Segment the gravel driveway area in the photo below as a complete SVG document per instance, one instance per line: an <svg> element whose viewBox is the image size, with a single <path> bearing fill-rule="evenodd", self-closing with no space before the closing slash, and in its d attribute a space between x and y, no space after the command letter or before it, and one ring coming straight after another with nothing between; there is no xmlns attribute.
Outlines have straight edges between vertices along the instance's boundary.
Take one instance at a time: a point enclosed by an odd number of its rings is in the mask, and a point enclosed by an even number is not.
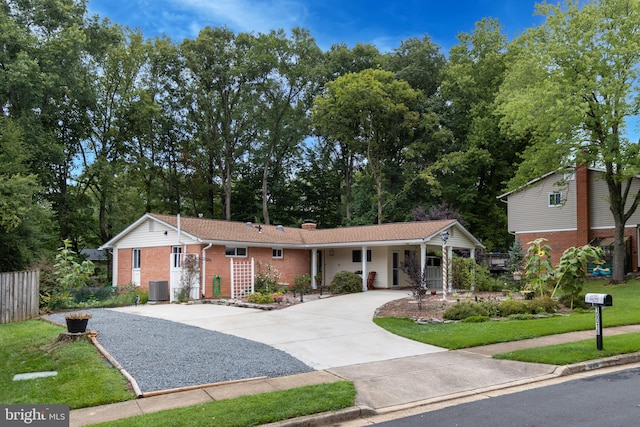
<svg viewBox="0 0 640 427"><path fill-rule="evenodd" d="M181 387L258 377L276 377L308 372L315 370L285 352L267 345L235 336L161 319L118 312L106 309L82 310L93 315L87 327L98 332L98 341L122 366L135 379L143 393ZM64 325L65 321L63 313L46 316L51 320Z"/></svg>

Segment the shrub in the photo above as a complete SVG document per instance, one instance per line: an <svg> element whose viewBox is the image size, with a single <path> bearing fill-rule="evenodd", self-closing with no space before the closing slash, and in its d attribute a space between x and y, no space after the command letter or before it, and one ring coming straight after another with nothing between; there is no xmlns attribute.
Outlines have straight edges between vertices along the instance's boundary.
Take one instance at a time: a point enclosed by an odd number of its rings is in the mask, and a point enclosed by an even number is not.
<svg viewBox="0 0 640 427"><path fill-rule="evenodd" d="M362 278L358 275L354 273L345 271L341 271L336 274L331 281L330 286L330 293L335 294L354 293L362 291Z"/></svg>
<svg viewBox="0 0 640 427"><path fill-rule="evenodd" d="M527 304L523 301L515 300L507 300L499 303L498 306L499 317L508 317L515 314L523 314L528 312L528 308Z"/></svg>
<svg viewBox="0 0 640 427"><path fill-rule="evenodd" d="M488 316L488 312L484 306L480 304L471 302L458 302L453 305L447 309L443 315L444 319L449 320L462 320L469 317L474 316Z"/></svg>
<svg viewBox="0 0 640 427"><path fill-rule="evenodd" d="M294 292L307 293L311 290L311 278L310 274L306 274L302 275L296 275L294 279L294 286L290 289Z"/></svg>
<svg viewBox="0 0 640 427"><path fill-rule="evenodd" d="M491 276L490 271L484 266L477 264L474 258L454 257L452 261L452 286L456 289L471 289L473 285L477 290L490 290L494 285L495 281Z"/></svg>
<svg viewBox="0 0 640 427"><path fill-rule="evenodd" d="M261 304L266 304L271 303L275 301L273 295L269 294L262 294L257 292L255 293L249 294L247 297L247 301L252 303Z"/></svg>
<svg viewBox="0 0 640 427"><path fill-rule="evenodd" d="M548 296L538 297L526 303L529 309L529 312L533 314L552 313L556 312L558 307L558 302Z"/></svg>
<svg viewBox="0 0 640 427"><path fill-rule="evenodd" d="M579 309L577 308L584 309L590 307L586 304L584 299L585 295L583 294L574 295L570 294L564 294L559 299L559 303L563 306L568 308Z"/></svg>
<svg viewBox="0 0 640 427"><path fill-rule="evenodd" d="M475 315L476 316L471 316L466 318L461 321L464 323L480 323L485 322L490 320L491 319L487 316Z"/></svg>
<svg viewBox="0 0 640 427"><path fill-rule="evenodd" d="M508 317L509 320L530 320L535 318L536 317L532 314L528 313L522 313L520 314L513 314Z"/></svg>
<svg viewBox="0 0 640 427"><path fill-rule="evenodd" d="M258 272L255 277L254 286L255 291L264 294L269 294L280 290L278 283L280 276L280 272L272 265L268 263L258 262Z"/></svg>

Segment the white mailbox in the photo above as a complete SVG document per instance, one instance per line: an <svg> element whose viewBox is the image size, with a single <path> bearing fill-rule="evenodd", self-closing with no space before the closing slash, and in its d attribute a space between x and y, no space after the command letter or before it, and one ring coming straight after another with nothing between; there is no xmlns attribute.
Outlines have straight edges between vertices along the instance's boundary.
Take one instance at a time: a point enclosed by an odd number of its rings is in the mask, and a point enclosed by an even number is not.
<svg viewBox="0 0 640 427"><path fill-rule="evenodd" d="M612 306L612 296L608 294L588 293L585 296L585 303L597 306Z"/></svg>

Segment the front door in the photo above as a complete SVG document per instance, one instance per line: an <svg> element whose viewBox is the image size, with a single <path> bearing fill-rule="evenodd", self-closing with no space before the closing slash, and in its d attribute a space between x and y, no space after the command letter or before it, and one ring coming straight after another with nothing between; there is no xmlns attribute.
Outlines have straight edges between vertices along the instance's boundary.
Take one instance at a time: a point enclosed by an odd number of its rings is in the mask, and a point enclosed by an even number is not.
<svg viewBox="0 0 640 427"><path fill-rule="evenodd" d="M181 281L182 267L181 269L182 261L182 246L173 246L172 248L170 262L170 302L176 300L180 289Z"/></svg>

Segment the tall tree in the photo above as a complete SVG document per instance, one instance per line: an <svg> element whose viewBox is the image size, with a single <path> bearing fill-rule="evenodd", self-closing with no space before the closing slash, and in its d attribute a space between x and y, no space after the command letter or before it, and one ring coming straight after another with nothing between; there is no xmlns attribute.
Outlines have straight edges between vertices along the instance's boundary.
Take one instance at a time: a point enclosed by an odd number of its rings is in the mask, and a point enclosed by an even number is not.
<svg viewBox="0 0 640 427"><path fill-rule="evenodd" d="M385 166L389 159L393 158L395 153L401 152L411 141L412 131L419 121L419 114L414 110L421 93L414 90L404 81L396 80L393 73L380 70L366 70L359 73L350 73L326 84L326 93L316 98L313 114L314 126L334 140L350 144L355 152L360 153L366 158L368 168L374 180L377 197L377 222L382 223L384 219L383 207L384 203L383 187Z"/></svg>
<svg viewBox="0 0 640 427"><path fill-rule="evenodd" d="M640 169L639 145L629 140L626 132L628 119L637 117L640 100L638 89L638 73L640 68L640 4L637 0L595 0L581 6L579 1L568 1L563 5L540 4L536 10L547 18L541 26L528 30L515 40L509 50L515 58L509 63L505 80L499 97L504 125L517 135L531 134L534 142L523 154L523 162L512 185L523 182L527 178L569 164L586 162L604 167L611 214L615 224L615 243L612 280L618 284L624 277L624 230L627 220L635 212L640 201L640 191L632 187L632 181Z"/></svg>
<svg viewBox="0 0 640 427"><path fill-rule="evenodd" d="M519 162L519 153L525 146L526 138L507 137L500 129L495 100L503 80L506 63L507 38L497 20L483 19L477 23L473 32L458 35L459 43L450 49L448 65L444 73L440 94L446 102L441 115L443 124L451 131L452 142L437 160L427 170L441 199L461 212L476 235L491 249L506 250L509 245L506 231L506 212L502 203L495 198L503 188L505 182L511 179ZM488 216L493 221L485 221Z"/></svg>
<svg viewBox="0 0 640 427"><path fill-rule="evenodd" d="M205 27L195 40L186 39L180 47L189 75L186 81L189 85L185 107L189 109L189 119L194 130L193 165L194 173L200 173L206 190L204 196L207 201L207 211L209 215L214 216L214 197L217 185L222 188L224 203L223 217L228 220L232 218L231 199L237 161L246 153L251 142L255 140L255 128L259 95L256 89L256 80L260 72L260 64L256 64L250 51L255 45L255 36L246 33L234 34L230 29Z"/></svg>
<svg viewBox="0 0 640 427"><path fill-rule="evenodd" d="M257 82L260 93L260 123L257 137L260 144L259 150L262 163L262 215L265 224L270 224L269 204L273 199L268 183L278 175L285 180L290 175L285 172L289 160L299 153L301 144L310 133L309 112L314 97L317 93L320 85L319 67L321 63L322 53L307 30L294 28L290 39L283 31L273 31L259 36L257 42L257 59L265 67Z"/></svg>

